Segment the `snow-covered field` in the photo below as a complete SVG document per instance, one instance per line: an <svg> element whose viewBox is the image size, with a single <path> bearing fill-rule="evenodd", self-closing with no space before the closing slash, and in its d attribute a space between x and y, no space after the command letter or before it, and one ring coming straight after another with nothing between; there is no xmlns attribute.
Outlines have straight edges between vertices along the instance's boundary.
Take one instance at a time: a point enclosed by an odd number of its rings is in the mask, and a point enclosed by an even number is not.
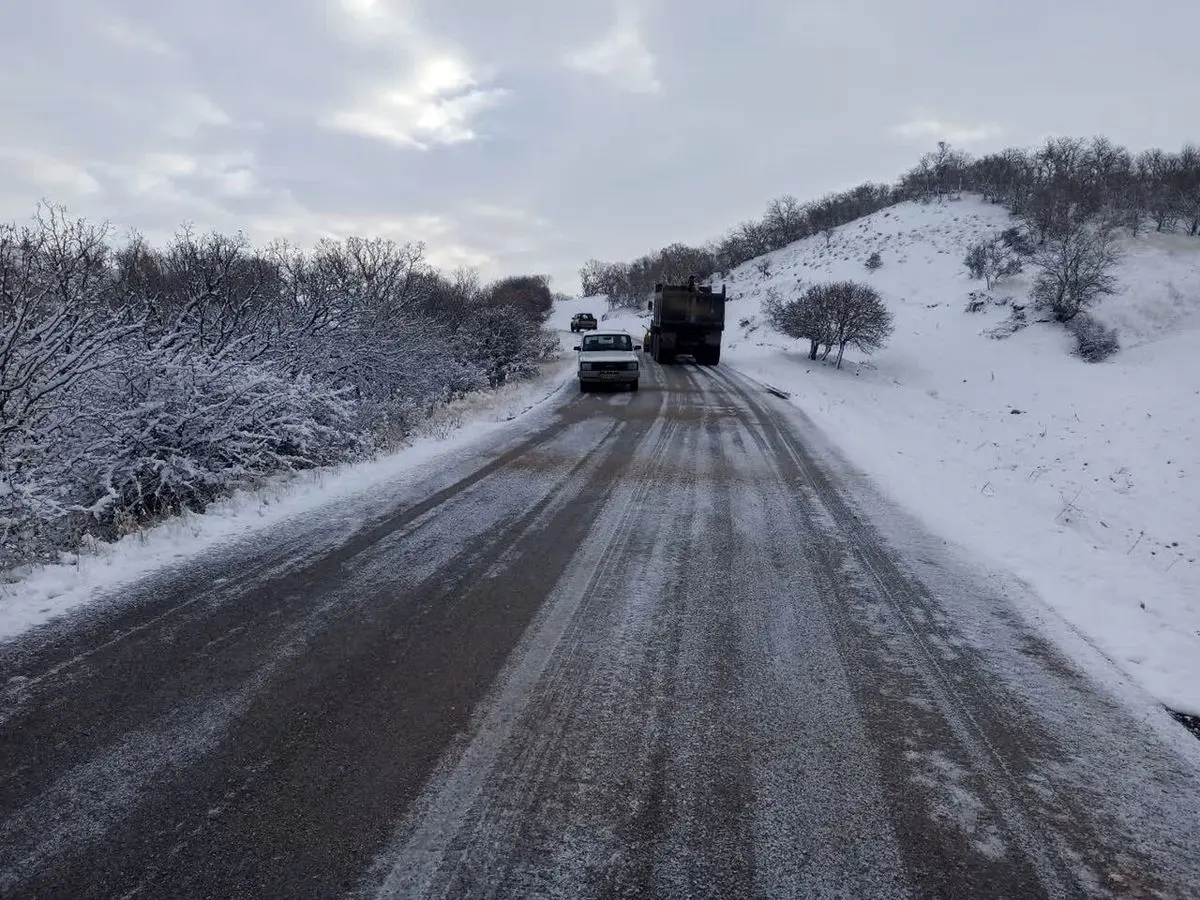
<svg viewBox="0 0 1200 900"><path fill-rule="evenodd" d="M1100 301L1095 315L1119 329L1123 350L1106 363L1087 364L1070 355L1072 340L1061 326L1036 323L1003 340L985 334L1009 316L1006 306L966 313L967 294L984 286L967 278L962 262L967 244L1013 223L1003 209L969 198L943 205L903 204L840 228L827 249L823 237L802 241L739 268L727 280L731 297L723 362L784 391L884 490L941 534L1028 582L1055 613L1153 695L1174 709L1200 715L1200 353L1200 241L1180 235L1154 235L1124 240L1119 295ZM760 306L768 288L793 297L797 281L851 278L875 285L895 315L896 332L886 348L868 359L849 350L841 371L806 358L805 348L767 328ZM1030 272L995 287L992 296L1027 301ZM862 263L876 249L885 264L872 274Z"/></svg>
<svg viewBox="0 0 1200 900"><path fill-rule="evenodd" d="M370 461L277 477L257 489L241 491L213 505L203 514L186 514L130 535L113 544L98 543L84 553L63 555L60 565L35 567L0 587L0 640L10 638L88 603L109 596L123 585L191 555L251 537L295 517L312 513L334 502L378 492L380 486L417 471L432 471L461 459L502 432L521 428L520 418L546 404L568 385L575 358L568 353L544 365L541 376L490 392L480 392L439 410L423 427L418 437L397 451Z"/></svg>

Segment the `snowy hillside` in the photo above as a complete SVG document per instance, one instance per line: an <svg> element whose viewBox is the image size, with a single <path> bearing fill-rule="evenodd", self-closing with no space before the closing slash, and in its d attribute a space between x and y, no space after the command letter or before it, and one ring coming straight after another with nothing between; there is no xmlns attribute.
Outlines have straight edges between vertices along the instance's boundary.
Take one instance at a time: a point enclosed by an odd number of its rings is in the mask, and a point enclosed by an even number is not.
<svg viewBox="0 0 1200 900"><path fill-rule="evenodd" d="M1072 340L1061 326L1035 323L1002 340L988 335L1010 315L1005 305L966 313L968 294L984 286L967 278L962 261L968 243L1013 224L1004 209L970 198L944 205L903 204L838 229L827 249L823 236L801 241L736 269L726 280L731 296L724 362L785 391L858 464L892 495L948 539L960 542L1031 583L1054 610L1144 687L1174 709L1200 714L1200 358L1200 241L1175 234L1123 240L1119 295L1100 302L1096 316L1119 329L1123 350L1108 362L1089 365L1070 355ZM788 300L798 283L845 278L873 284L895 314L896 330L887 348L868 359L849 350L842 370L808 360L803 347L767 328L760 306L770 288ZM992 296L1026 302L1029 272L995 288ZM873 250L880 252L884 266L871 274L863 263Z"/></svg>

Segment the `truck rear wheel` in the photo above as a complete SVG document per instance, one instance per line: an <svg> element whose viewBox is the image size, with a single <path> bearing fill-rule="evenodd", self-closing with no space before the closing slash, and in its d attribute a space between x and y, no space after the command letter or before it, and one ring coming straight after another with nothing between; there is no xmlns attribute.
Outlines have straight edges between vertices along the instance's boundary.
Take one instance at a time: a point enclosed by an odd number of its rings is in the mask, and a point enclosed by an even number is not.
<svg viewBox="0 0 1200 900"><path fill-rule="evenodd" d="M655 335L653 338L653 357L656 362L660 364L671 364L674 360L674 352L665 350L662 346L661 336Z"/></svg>

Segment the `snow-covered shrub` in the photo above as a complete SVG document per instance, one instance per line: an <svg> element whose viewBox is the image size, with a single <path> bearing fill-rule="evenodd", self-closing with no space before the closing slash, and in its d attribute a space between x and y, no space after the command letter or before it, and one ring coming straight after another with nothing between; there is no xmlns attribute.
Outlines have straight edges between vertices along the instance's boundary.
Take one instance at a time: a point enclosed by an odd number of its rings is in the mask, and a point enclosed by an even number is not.
<svg viewBox="0 0 1200 900"><path fill-rule="evenodd" d="M1000 241L1017 255L1023 257L1028 257L1033 255L1036 249L1025 229L1020 226L1012 226L1002 231L999 236Z"/></svg>
<svg viewBox="0 0 1200 900"><path fill-rule="evenodd" d="M354 428L355 406L345 391L321 384L308 375L285 377L262 364L192 346L144 345L132 340L110 351L103 367L65 393L60 408L71 416L71 427L31 436L20 446L21 468L10 473L3 490L10 502L4 512L10 531L22 539L8 548L14 556L44 556L85 532L115 538L121 523L140 522L183 509L202 511L211 500L267 475L361 457L370 450L368 435Z"/></svg>
<svg viewBox="0 0 1200 900"><path fill-rule="evenodd" d="M495 388L514 380L534 375L538 370L538 363L556 354L559 348L557 337L547 332L519 311L510 307L480 306L475 309L457 334L454 350L464 364L469 364L478 372L485 386Z"/></svg>
<svg viewBox="0 0 1200 900"><path fill-rule="evenodd" d="M361 455L367 446L364 436L353 431L354 409L348 390L323 385L308 374L290 378L232 354L214 354L202 348L155 347L129 354L105 372L104 382L92 395L106 413L88 447L80 448L78 461L64 477L79 482L89 513L103 521L124 510L141 517L185 507L200 510L215 497L266 474L327 464Z"/></svg>
<svg viewBox="0 0 1200 900"><path fill-rule="evenodd" d="M13 457L15 444L25 445L34 435L56 431L70 421L61 414L60 404L62 393L101 367L106 349L136 329L128 312L113 309L106 303L108 283L106 229L68 220L60 209L40 206L33 225L18 229L15 225L0 226L0 467L20 466L20 457Z"/></svg>
<svg viewBox="0 0 1200 900"><path fill-rule="evenodd" d="M1029 325L1026 311L1024 306L1012 305L1009 317L984 332L989 337L999 340L1006 339Z"/></svg>
<svg viewBox="0 0 1200 900"><path fill-rule="evenodd" d="M870 271L874 271L883 266L881 255L878 251L871 253L866 260L864 266Z"/></svg>
<svg viewBox="0 0 1200 900"><path fill-rule="evenodd" d="M1076 342L1075 353L1086 362L1101 362L1118 352L1120 348L1118 333L1116 329L1106 325L1086 313L1079 313L1068 323L1068 327Z"/></svg>
<svg viewBox="0 0 1200 900"><path fill-rule="evenodd" d="M58 208L42 207L30 226L0 226L0 570L31 560L51 560L89 534L104 538L129 533L149 520L184 509L202 509L216 497L268 475L358 458L407 436L442 405L478 388L495 387L538 371L537 362L558 352L558 339L541 326L550 289L544 276L515 277L484 289L473 274L445 277L425 263L422 245L360 238L323 242L310 254L280 243L256 252L244 236L196 235L185 229L162 251L139 237L112 251L107 227L69 221Z"/></svg>
<svg viewBox="0 0 1200 900"><path fill-rule="evenodd" d="M969 247L964 259L964 263L971 278L984 280L988 291L1001 280L1019 273L1023 266L1014 250L999 236L973 244Z"/></svg>

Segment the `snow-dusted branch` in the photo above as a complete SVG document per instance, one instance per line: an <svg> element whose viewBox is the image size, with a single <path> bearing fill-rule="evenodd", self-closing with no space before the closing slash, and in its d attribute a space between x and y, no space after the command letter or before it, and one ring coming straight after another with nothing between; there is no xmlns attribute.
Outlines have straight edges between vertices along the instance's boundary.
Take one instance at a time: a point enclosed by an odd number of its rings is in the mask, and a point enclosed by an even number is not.
<svg viewBox="0 0 1200 900"><path fill-rule="evenodd" d="M361 238L322 242L308 253L280 241L256 252L244 235L198 234L186 227L161 251L136 234L114 251L109 227L70 220L61 208L42 206L28 226L0 225L0 567L55 553L88 532L105 537L133 524L183 508L201 509L215 497L272 473L356 458L410 431L421 417L461 393L526 375L554 345L540 326L551 294L543 276L527 276L484 287L472 271L445 276L426 264L423 244Z"/></svg>

